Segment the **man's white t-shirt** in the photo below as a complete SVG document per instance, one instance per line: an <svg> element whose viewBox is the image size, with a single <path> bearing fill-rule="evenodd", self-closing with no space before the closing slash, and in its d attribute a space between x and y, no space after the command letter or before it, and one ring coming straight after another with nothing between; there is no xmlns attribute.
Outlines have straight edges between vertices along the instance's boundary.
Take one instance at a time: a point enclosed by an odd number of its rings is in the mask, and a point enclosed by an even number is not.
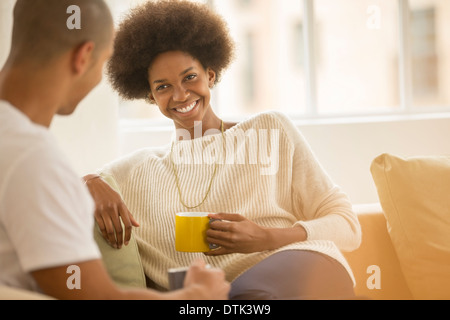
<svg viewBox="0 0 450 320"><path fill-rule="evenodd" d="M5 101L0 101L0 284L30 290L41 291L29 272L36 270L69 265L102 258L93 237L94 204L87 188L83 184L81 178L77 176L60 150L54 137L47 128L33 123L28 117Z"/></svg>

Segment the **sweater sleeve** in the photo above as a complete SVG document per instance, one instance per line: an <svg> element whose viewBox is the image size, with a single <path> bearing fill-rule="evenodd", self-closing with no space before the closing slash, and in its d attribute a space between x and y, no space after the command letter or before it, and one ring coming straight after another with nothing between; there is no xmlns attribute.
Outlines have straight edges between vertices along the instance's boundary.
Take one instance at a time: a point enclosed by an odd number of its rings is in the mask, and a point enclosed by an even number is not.
<svg viewBox="0 0 450 320"><path fill-rule="evenodd" d="M352 208L352 205L347 195L343 192L339 186L335 185L329 176L318 161L306 140L298 129L288 117L278 113L276 115L281 122L287 138L293 149L292 156L292 199L296 213L300 220L294 224L303 226L307 233L307 240L329 240L334 242L342 251L352 251L359 247L361 240L361 230L357 217Z"/></svg>
<svg viewBox="0 0 450 320"><path fill-rule="evenodd" d="M96 172L104 178L111 186L113 188L120 193L121 191L121 186L125 185L126 182L129 178L134 170L142 164L147 158L149 153L148 149L140 149L113 161L105 165Z"/></svg>

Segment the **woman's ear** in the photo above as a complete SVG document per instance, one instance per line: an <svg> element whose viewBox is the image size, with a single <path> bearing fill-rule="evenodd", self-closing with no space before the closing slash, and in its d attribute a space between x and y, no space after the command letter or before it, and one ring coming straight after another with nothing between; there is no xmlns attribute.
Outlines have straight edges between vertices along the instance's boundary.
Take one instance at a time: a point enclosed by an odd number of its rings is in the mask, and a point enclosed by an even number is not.
<svg viewBox="0 0 450 320"><path fill-rule="evenodd" d="M152 93L153 92L150 92L147 97L150 103L152 104L156 104L156 102Z"/></svg>
<svg viewBox="0 0 450 320"><path fill-rule="evenodd" d="M212 69L208 67L207 70L209 85L210 88L213 88L215 84L216 80L216 72Z"/></svg>

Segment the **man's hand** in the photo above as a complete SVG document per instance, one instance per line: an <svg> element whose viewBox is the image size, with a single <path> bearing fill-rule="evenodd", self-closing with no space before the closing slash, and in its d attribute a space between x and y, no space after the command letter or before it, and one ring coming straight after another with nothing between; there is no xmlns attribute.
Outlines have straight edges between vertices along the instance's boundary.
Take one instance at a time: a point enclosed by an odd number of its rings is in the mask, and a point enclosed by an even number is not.
<svg viewBox="0 0 450 320"><path fill-rule="evenodd" d="M222 270L213 268L208 268L203 260L196 260L190 267L186 275L184 283L184 290L192 290L192 294L191 298L197 300L224 300L228 299L228 294L230 290L230 284L225 279L225 274Z"/></svg>

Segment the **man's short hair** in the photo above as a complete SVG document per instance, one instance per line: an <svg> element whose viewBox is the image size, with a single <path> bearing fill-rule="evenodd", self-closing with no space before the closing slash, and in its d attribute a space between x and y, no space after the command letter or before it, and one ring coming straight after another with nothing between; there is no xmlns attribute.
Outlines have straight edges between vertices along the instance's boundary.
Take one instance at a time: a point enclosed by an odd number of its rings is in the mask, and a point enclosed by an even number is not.
<svg viewBox="0 0 450 320"><path fill-rule="evenodd" d="M110 10L103 0L17 0L14 10L14 18L11 49L11 53L17 61L27 60L44 63L71 49L88 41L93 41L96 46L95 51L96 53L107 44L110 39L113 25L113 20ZM72 5L77 5L80 9L80 29L72 28L68 27L67 22L73 13L68 8Z"/></svg>

